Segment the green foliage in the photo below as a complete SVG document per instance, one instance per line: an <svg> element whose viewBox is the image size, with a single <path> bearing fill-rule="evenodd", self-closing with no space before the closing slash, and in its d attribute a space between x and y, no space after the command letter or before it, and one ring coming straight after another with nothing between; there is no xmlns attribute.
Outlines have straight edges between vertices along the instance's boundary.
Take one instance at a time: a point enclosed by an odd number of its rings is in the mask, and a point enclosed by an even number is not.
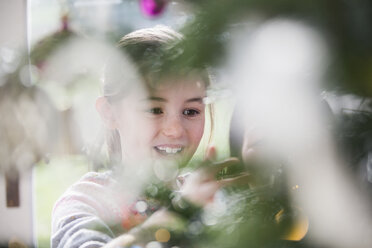
<svg viewBox="0 0 372 248"><path fill-rule="evenodd" d="M244 21L253 16L263 21L273 18L289 18L307 23L320 31L330 47L332 55L332 61L329 71L329 81L323 88L358 94L362 96L372 96L372 76L371 72L372 64L372 20L372 2L367 0L355 1L341 1L319 0L313 1L279 0L223 0L219 1L206 0L202 1L193 1L198 8L195 18L182 31L187 39L180 45L184 50L178 61L180 66L187 65L193 67L198 67L202 65L215 65L224 60L226 46L229 41L229 28Z"/></svg>

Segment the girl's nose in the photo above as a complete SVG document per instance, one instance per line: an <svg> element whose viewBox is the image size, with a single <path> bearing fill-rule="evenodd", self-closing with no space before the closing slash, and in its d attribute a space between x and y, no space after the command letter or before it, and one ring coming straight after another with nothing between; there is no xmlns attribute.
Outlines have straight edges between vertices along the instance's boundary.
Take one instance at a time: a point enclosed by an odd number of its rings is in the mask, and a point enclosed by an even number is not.
<svg viewBox="0 0 372 248"><path fill-rule="evenodd" d="M182 122L178 116L169 116L164 120L162 129L162 133L166 136L173 138L178 138L182 136L184 132L184 128Z"/></svg>

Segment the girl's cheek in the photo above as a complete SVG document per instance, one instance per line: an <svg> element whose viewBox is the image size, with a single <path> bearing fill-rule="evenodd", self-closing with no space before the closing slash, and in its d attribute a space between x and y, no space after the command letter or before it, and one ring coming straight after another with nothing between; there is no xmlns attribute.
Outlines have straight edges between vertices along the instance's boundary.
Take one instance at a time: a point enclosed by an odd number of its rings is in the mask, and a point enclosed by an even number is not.
<svg viewBox="0 0 372 248"><path fill-rule="evenodd" d="M199 142L203 135L204 131L204 120L202 119L191 124L188 128L190 136L194 137L192 138L195 143L199 143Z"/></svg>
<svg viewBox="0 0 372 248"><path fill-rule="evenodd" d="M148 119L145 121L146 123L144 130L137 130L137 132L143 133L146 137L147 142L151 143L152 145L152 141L157 138L157 137L161 131L161 124L160 120L156 119Z"/></svg>

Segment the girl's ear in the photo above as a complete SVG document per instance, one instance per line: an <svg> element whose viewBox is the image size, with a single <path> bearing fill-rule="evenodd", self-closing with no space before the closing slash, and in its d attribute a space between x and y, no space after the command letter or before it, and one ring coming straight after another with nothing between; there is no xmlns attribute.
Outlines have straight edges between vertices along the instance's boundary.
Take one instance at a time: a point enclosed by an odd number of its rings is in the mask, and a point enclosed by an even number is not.
<svg viewBox="0 0 372 248"><path fill-rule="evenodd" d="M117 123L113 108L111 104L109 103L105 97L101 96L102 97L97 98L96 103L96 109L100 115L106 127L112 130L115 130L117 127Z"/></svg>

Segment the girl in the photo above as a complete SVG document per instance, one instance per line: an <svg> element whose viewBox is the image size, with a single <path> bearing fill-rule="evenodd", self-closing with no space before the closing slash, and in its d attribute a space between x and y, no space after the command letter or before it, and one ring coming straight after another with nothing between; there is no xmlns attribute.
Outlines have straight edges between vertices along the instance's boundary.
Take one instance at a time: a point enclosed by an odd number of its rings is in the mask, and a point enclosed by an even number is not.
<svg viewBox="0 0 372 248"><path fill-rule="evenodd" d="M139 199L138 195L141 190L135 191L138 181L142 182L147 178L146 173L138 173L148 169L149 165L166 165L174 163L183 164L187 163L195 152L203 135L205 120L205 108L203 101L209 82L206 74L189 70L175 71L166 74L162 73L162 60L176 42L181 39L179 34L165 27L155 27L155 28L139 30L124 36L118 45L128 55L130 60L136 67L129 70L131 66L120 60L113 59L107 63L104 81L103 96L97 99L96 107L110 133L108 144L111 160L115 163L124 166L117 166L118 170L102 173L88 173L78 182L70 187L54 206L52 217L52 230L51 247L100 247L109 242L115 237L130 230L135 226L143 222L147 217L158 209L147 202ZM160 177L170 171L166 168L154 173Z"/></svg>

